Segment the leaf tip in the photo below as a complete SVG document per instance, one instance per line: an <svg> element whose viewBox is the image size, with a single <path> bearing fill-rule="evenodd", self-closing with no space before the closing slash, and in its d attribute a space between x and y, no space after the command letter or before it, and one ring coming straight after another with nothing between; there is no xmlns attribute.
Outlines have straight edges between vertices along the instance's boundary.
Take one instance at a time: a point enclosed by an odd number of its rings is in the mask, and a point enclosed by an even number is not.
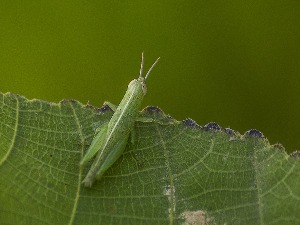
<svg viewBox="0 0 300 225"><path fill-rule="evenodd" d="M235 136L236 134L236 132L230 128L224 128L224 132L230 136Z"/></svg>
<svg viewBox="0 0 300 225"><path fill-rule="evenodd" d="M182 121L183 125L188 126L186 127L201 128L201 126L199 125L193 120L189 118L186 119Z"/></svg>
<svg viewBox="0 0 300 225"><path fill-rule="evenodd" d="M208 131L217 131L222 130L222 127L218 125L218 124L214 122L211 122L207 124L203 127L203 130Z"/></svg>
<svg viewBox="0 0 300 225"><path fill-rule="evenodd" d="M246 137L252 137L265 138L265 137L262 132L258 131L260 130L252 129L251 129L249 130L244 133L245 138Z"/></svg>
<svg viewBox="0 0 300 225"><path fill-rule="evenodd" d="M152 118L156 121L160 121L159 122L168 124L171 123L175 123L176 121L172 116L168 115L166 115L163 111L163 110L158 107L154 106L147 106L141 111L140 116L145 117Z"/></svg>
<svg viewBox="0 0 300 225"><path fill-rule="evenodd" d="M147 112L151 114L158 114L163 115L164 113L159 107L153 106L148 106L142 110L145 112Z"/></svg>
<svg viewBox="0 0 300 225"><path fill-rule="evenodd" d="M297 150L291 153L290 152L290 156L296 158L300 158L300 151Z"/></svg>
<svg viewBox="0 0 300 225"><path fill-rule="evenodd" d="M277 143L272 145L275 149L282 151L286 151L285 150L284 146L280 143Z"/></svg>

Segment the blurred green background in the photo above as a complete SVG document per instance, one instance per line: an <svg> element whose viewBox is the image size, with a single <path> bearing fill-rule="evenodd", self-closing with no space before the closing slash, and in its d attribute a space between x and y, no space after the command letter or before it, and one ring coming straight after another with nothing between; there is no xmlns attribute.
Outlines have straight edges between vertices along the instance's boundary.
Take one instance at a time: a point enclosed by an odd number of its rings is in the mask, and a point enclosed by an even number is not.
<svg viewBox="0 0 300 225"><path fill-rule="evenodd" d="M76 99L84 103L88 102L99 107L106 99L118 105L130 81L138 76L140 63L141 51L145 52L145 66L147 70L159 55L162 59L148 79L148 93L143 104L159 106L167 113L180 120L190 117L202 126L213 120L224 127L229 127L242 133L252 128L262 131L271 143L282 143L289 152L300 149L300 105L299 101L300 87L300 2L296 0L205 1L201 0L193 1L80 1L76 0L28 1L11 1L1 0L0 5L0 91L21 94L30 99L34 98L56 102L66 98Z"/></svg>

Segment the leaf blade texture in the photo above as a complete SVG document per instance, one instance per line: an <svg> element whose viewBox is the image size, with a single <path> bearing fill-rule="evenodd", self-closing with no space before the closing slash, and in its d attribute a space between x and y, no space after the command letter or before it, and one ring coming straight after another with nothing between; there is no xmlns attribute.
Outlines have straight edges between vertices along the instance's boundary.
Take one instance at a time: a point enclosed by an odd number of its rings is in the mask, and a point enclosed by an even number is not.
<svg viewBox="0 0 300 225"><path fill-rule="evenodd" d="M139 117L153 119L153 122L135 122L133 141L129 141L125 151L118 161L105 173L104 177L91 188L85 188L81 183L89 166L83 169L79 164L93 137L95 129L101 124L109 120L113 112L106 106L99 108L85 105L73 100L63 101L57 104L36 100L28 100L21 96L8 93L0 95L0 180L0 224L141 224L300 224L300 172L299 153L287 154L281 145L272 145L257 131L253 130L242 135L231 130L226 130L213 123L201 127L191 120L177 121L166 115L159 108L147 107Z"/></svg>

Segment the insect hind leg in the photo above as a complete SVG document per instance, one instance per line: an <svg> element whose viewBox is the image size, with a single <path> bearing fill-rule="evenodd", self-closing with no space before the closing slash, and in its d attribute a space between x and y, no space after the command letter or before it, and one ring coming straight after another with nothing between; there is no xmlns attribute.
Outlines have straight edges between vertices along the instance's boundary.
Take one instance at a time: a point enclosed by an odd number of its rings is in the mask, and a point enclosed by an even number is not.
<svg viewBox="0 0 300 225"><path fill-rule="evenodd" d="M107 122L103 124L98 128L97 128L95 136L90 146L82 160L81 159L80 165L82 165L86 164L89 160L95 156L97 152L101 150L101 148L106 138L108 126L108 122Z"/></svg>

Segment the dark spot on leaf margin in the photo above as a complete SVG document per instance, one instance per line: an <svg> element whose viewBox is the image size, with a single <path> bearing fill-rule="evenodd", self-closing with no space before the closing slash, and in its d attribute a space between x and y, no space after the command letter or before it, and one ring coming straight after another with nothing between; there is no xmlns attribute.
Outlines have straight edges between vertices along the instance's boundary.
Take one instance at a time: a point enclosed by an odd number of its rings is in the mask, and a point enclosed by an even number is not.
<svg viewBox="0 0 300 225"><path fill-rule="evenodd" d="M189 118L182 121L182 122L185 126L189 127L200 128L200 125L199 125L193 120Z"/></svg>
<svg viewBox="0 0 300 225"><path fill-rule="evenodd" d="M254 129L252 129L250 130L245 132L244 136L247 137L252 137L265 138L263 134L263 133L258 130Z"/></svg>
<svg viewBox="0 0 300 225"><path fill-rule="evenodd" d="M206 131L211 131L209 130L216 131L222 130L222 127L218 125L218 124L214 122L211 122L207 124L202 128Z"/></svg>

